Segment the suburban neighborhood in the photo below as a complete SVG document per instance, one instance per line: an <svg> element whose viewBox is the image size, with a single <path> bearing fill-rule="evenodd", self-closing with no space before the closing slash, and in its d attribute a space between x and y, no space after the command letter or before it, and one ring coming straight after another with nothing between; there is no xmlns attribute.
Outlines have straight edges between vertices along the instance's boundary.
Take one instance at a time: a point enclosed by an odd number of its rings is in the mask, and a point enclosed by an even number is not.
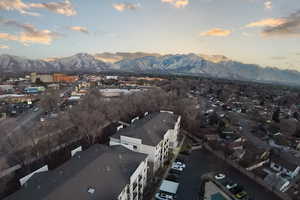
<svg viewBox="0 0 300 200"><path fill-rule="evenodd" d="M231 82L226 80L194 79L183 77L171 78L167 76L157 77L113 74L109 75L83 74L79 75L31 73L22 77L8 77L1 80L1 117L0 125L2 130L1 149L1 198L6 200L31 199L69 199L170 200L174 199L183 200L226 199L231 200L276 199L293 200L299 199L300 145L299 104L299 90L283 86L280 88L265 84Z"/></svg>

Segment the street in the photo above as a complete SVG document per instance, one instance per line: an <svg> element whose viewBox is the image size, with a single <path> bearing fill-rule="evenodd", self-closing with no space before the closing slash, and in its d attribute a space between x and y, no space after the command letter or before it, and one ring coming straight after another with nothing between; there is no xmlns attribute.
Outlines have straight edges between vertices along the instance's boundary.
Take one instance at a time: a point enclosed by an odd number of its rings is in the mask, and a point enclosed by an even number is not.
<svg viewBox="0 0 300 200"><path fill-rule="evenodd" d="M210 153L204 150L192 151L191 155L187 156L186 164L187 166L184 172L179 180L180 185L177 194L177 200L198 200L198 194L201 182L201 176L206 173L216 171L221 171L227 174L233 182L239 183L245 187L245 189L253 199L258 200L280 200L276 196L271 193L267 191L261 186L257 184L253 181L222 161L218 159Z"/></svg>

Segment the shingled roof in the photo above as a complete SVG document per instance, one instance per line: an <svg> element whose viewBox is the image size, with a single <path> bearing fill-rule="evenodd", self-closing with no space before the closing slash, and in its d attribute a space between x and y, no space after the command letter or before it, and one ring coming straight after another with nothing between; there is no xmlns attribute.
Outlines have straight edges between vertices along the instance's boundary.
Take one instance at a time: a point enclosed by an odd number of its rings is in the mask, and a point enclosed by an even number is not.
<svg viewBox="0 0 300 200"><path fill-rule="evenodd" d="M143 144L154 146L156 146L163 138L166 132L170 129L174 129L175 124L177 120L178 116L170 113L168 112L162 112L158 113L154 113L150 114L139 120L137 120L128 127L122 129L112 136L112 138L120 139L120 136L127 136L129 137L141 139Z"/></svg>
<svg viewBox="0 0 300 200"><path fill-rule="evenodd" d="M72 159L56 169L52 171L40 173L35 175L27 182L25 186L15 193L5 199L6 200L22 200L26 199L43 200L93 200L106 200L117 199L125 186L130 183L130 178L142 161L144 161L147 155L133 152L121 146L108 147L106 146L97 144L85 151L76 154Z"/></svg>

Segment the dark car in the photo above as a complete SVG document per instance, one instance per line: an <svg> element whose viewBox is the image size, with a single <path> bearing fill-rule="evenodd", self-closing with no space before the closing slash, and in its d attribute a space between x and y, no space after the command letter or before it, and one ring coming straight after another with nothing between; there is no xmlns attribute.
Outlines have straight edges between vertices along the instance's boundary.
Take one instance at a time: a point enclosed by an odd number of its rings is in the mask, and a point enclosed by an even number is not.
<svg viewBox="0 0 300 200"><path fill-rule="evenodd" d="M179 174L176 174L172 173L174 174L169 174L166 179L168 180L177 182L179 178Z"/></svg>
<svg viewBox="0 0 300 200"><path fill-rule="evenodd" d="M245 189L241 186L239 185L235 187L229 190L229 191L235 195L243 191Z"/></svg>

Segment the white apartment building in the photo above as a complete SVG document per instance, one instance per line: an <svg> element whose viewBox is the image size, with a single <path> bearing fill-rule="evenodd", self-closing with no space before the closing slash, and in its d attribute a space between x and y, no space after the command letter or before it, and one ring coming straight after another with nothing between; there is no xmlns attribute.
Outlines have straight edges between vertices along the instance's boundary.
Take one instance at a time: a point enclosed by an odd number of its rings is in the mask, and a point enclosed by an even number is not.
<svg viewBox="0 0 300 200"><path fill-rule="evenodd" d="M119 129L117 133L110 138L110 146L121 145L135 152L143 153L149 155L149 159L150 173L155 173L164 163L168 157L169 151L177 147L178 143L178 133L179 133L181 117L173 114L172 112L166 111L160 111L162 112L146 115L143 119L134 120L130 126L125 128Z"/></svg>
<svg viewBox="0 0 300 200"><path fill-rule="evenodd" d="M148 155L134 152L127 149L121 146L110 147L98 144L93 146L85 151L77 153L66 163L52 171L38 173L32 176L20 190L9 196L4 200L22 200L26 199L43 200L81 200L85 199L114 200L142 200L144 188L145 188L147 177L147 169Z"/></svg>

